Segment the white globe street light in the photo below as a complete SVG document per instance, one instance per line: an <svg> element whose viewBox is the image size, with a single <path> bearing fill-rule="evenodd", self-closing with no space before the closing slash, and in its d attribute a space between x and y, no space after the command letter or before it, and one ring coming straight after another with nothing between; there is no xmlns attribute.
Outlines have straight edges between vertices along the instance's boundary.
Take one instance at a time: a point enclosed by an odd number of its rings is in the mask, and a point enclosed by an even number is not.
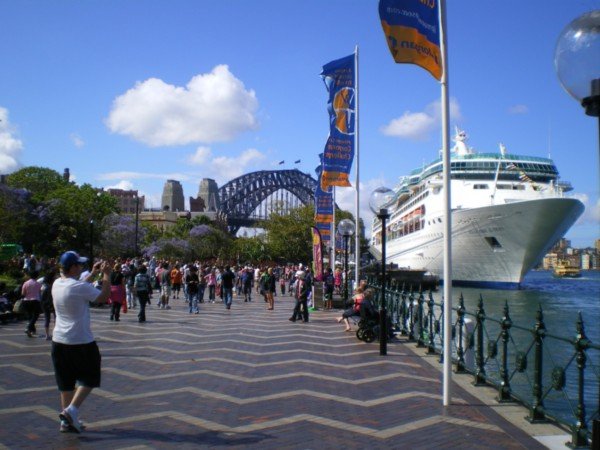
<svg viewBox="0 0 600 450"><path fill-rule="evenodd" d="M584 14L574 20L565 27L559 37L556 45L554 62L556 71L563 88L585 108L586 115L600 117L600 10L595 10Z"/></svg>
<svg viewBox="0 0 600 450"><path fill-rule="evenodd" d="M394 197L394 191L386 187L378 187L371 195L369 201L369 206L372 212L378 217L381 222L381 280L380 311L379 335L380 347L380 355L387 355L387 316L385 296L386 280L386 221L390 216L388 209Z"/></svg>

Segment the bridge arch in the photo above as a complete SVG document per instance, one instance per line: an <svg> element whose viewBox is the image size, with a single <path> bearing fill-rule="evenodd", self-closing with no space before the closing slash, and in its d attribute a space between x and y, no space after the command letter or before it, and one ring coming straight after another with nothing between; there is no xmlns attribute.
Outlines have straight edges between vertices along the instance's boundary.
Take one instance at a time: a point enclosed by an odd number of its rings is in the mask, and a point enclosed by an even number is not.
<svg viewBox="0 0 600 450"><path fill-rule="evenodd" d="M298 170L286 170L258 171L246 174L232 180L218 189L220 210L227 218L229 231L234 235L243 226L251 226L257 221L251 217L254 210L271 195L280 190L286 190L298 198L301 203L305 205L314 203L314 194L317 182L313 177Z"/></svg>

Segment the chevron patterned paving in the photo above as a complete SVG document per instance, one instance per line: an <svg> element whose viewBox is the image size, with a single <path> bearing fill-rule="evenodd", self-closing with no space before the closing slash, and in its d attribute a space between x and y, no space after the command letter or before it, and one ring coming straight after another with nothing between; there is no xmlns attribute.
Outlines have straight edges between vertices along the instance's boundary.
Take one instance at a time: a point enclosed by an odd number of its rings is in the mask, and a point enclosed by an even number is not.
<svg viewBox="0 0 600 450"><path fill-rule="evenodd" d="M267 311L263 302L244 303L234 299L232 310L225 310L221 304L203 304L199 315L189 315L182 300L172 302L172 310L149 309L147 324L137 323L134 310L122 315L121 322L110 322L108 309L92 310L93 329L103 357L102 387L94 391L80 410L88 429L81 435L58 432L58 396L49 354L50 344L42 339L29 339L22 333L23 322L0 327L0 449L27 448L159 449L166 448L355 449L436 448L489 448L516 449L544 447L456 385L452 407L441 406L441 374L406 347L402 339L389 343L387 357L379 356L378 343L364 344L333 320L339 312L313 312L309 324L288 322L292 307L291 297L278 297L275 311Z"/></svg>

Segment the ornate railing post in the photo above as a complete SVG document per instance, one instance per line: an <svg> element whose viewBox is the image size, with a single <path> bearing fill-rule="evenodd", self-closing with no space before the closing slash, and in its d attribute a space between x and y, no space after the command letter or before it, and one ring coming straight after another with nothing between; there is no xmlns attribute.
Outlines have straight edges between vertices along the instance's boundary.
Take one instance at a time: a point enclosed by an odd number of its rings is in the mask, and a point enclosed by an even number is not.
<svg viewBox="0 0 600 450"><path fill-rule="evenodd" d="M415 337L414 330L415 326L414 311L414 297L412 287L411 285L410 292L408 298L409 303L408 307L409 317L409 327L408 340L412 342L413 341L415 341Z"/></svg>
<svg viewBox="0 0 600 450"><path fill-rule="evenodd" d="M465 373L465 358L464 360L465 351L463 343L464 323L465 310L464 299L462 292L459 298L459 306L457 310L457 324L458 328L457 351L457 356L456 373Z"/></svg>
<svg viewBox="0 0 600 450"><path fill-rule="evenodd" d="M408 335L408 308L406 302L407 295L405 290L405 286L403 282L400 296L401 306L401 312L402 316L401 323L401 334L405 336Z"/></svg>
<svg viewBox="0 0 600 450"><path fill-rule="evenodd" d="M434 312L435 303L433 297L432 291L430 289L428 300L428 326L429 332L428 347L427 354L435 354L435 336L436 332L434 328L435 317Z"/></svg>
<svg viewBox="0 0 600 450"><path fill-rule="evenodd" d="M477 331L476 340L477 344L476 353L476 367L474 383L477 386L485 384L486 378L484 352L484 346L483 342L484 338L484 324L486 316L483 306L483 299L480 294L476 316L476 327Z"/></svg>
<svg viewBox="0 0 600 450"><path fill-rule="evenodd" d="M588 445L587 440L588 429L586 423L586 412L584 398L584 375L587 358L586 351L590 342L586 336L581 312L579 312L576 324L577 335L574 344L576 352L576 359L578 371L578 403L576 409L576 422L572 427L572 439L568 446L574 448Z"/></svg>
<svg viewBox="0 0 600 450"><path fill-rule="evenodd" d="M508 343L510 339L510 329L512 326L512 321L509 315L509 308L506 300L504 308L504 314L500 323L502 331L501 330L502 346L502 358L500 372L501 381L499 387L499 394L497 400L500 402L507 402L512 401L511 394L511 389L509 380L508 361Z"/></svg>
<svg viewBox="0 0 600 450"><path fill-rule="evenodd" d="M424 307L424 297L422 291L422 286L419 289L419 296L417 301L418 305L418 332L417 347L421 348L425 347L425 336L424 334L425 330Z"/></svg>
<svg viewBox="0 0 600 450"><path fill-rule="evenodd" d="M532 392L533 396L533 400L529 415L526 419L532 423L545 422L546 420L542 396L543 390L543 382L542 378L543 372L543 341L545 336L546 328L543 319L543 311L540 303L536 316L536 323L532 331L535 343L535 355L533 381L533 388Z"/></svg>
<svg viewBox="0 0 600 450"><path fill-rule="evenodd" d="M440 326L440 335L441 349L439 359L439 363L442 364L444 363L444 344L445 346L444 335L445 331L444 330L444 299L442 295L441 306L440 304L441 309L439 321L441 325Z"/></svg>

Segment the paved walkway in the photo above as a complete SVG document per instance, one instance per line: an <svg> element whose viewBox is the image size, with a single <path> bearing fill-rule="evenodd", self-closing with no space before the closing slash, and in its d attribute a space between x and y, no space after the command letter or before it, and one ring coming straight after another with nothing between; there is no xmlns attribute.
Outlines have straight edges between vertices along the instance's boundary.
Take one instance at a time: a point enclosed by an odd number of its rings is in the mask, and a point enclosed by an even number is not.
<svg viewBox="0 0 600 450"><path fill-rule="evenodd" d="M0 448L86 448L109 449L195 448L326 449L473 448L532 449L545 447L461 388L455 385L452 407L441 406L441 373L401 341L390 342L386 358L378 355L378 343L366 344L358 341L353 333L345 333L333 318L340 312L312 312L309 323L288 322L292 307L291 297L277 297L275 311L267 311L262 300L245 303L235 299L231 311L218 304L203 304L199 315L189 315L182 300L173 301L173 310L149 309L147 324L137 324L134 310L122 316L121 322L110 322L108 309L92 310L93 327L103 358L102 387L89 396L80 413L88 428L83 434L58 433L58 397L49 356L50 344L42 338L27 338L23 332L24 322L0 326Z"/></svg>

